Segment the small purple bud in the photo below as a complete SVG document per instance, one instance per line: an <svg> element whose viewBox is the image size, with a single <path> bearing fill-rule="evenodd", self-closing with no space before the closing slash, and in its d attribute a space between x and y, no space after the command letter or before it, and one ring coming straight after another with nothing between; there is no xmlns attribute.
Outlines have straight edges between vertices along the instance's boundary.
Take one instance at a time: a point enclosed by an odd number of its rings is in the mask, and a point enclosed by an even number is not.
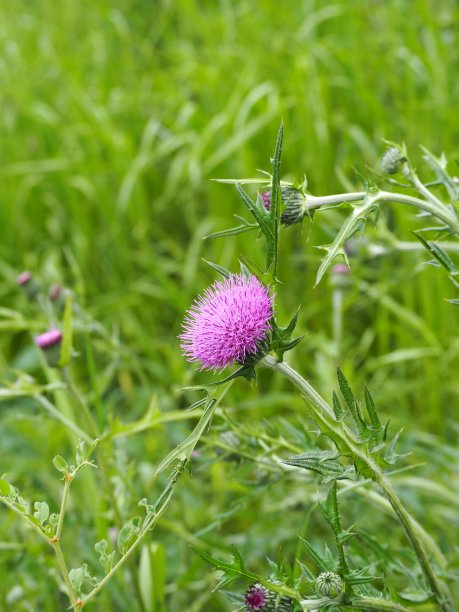
<svg viewBox="0 0 459 612"><path fill-rule="evenodd" d="M18 276L16 280L17 280L17 284L22 287L23 287L27 284L32 280L32 275L29 271L25 271Z"/></svg>
<svg viewBox="0 0 459 612"><path fill-rule="evenodd" d="M62 339L62 333L56 328L52 327L51 329L35 338L35 342L37 346L44 350L61 343Z"/></svg>
<svg viewBox="0 0 459 612"><path fill-rule="evenodd" d="M350 287L352 282L350 273L351 271L348 265L344 263L336 263L331 269L331 273L330 280L331 284L334 288L341 289L346 289Z"/></svg>
<svg viewBox="0 0 459 612"><path fill-rule="evenodd" d="M49 294L49 298L53 301L57 301L61 296L62 292L62 287L58 285L53 285L50 290Z"/></svg>
<svg viewBox="0 0 459 612"><path fill-rule="evenodd" d="M302 221L306 213L306 196L302 191L292 186L286 185L282 185L281 188L282 201L284 206L280 220L281 224L286 225L292 225ZM266 209L269 213L271 206L271 191L261 192L260 195Z"/></svg>
<svg viewBox="0 0 459 612"><path fill-rule="evenodd" d="M335 274L343 274L345 275L350 273L350 269L348 265L343 263L339 263L335 265L334 265L332 269L332 273Z"/></svg>
<svg viewBox="0 0 459 612"><path fill-rule="evenodd" d="M54 367L58 365L60 358L60 352L62 339L63 337L61 332L53 326L51 329L35 338L36 345L44 352L46 360L49 366Z"/></svg>
<svg viewBox="0 0 459 612"><path fill-rule="evenodd" d="M18 276L16 280L17 284L23 291L27 297L31 300L36 297L40 290L40 285L35 279L29 271L25 271Z"/></svg>

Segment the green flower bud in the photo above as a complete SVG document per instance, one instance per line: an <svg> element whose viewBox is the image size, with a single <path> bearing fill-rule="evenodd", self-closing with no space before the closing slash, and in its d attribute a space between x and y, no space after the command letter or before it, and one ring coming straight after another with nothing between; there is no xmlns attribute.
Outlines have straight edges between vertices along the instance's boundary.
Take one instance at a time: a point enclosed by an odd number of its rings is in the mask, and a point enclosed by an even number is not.
<svg viewBox="0 0 459 612"><path fill-rule="evenodd" d="M306 212L306 198L303 192L291 186L281 186L281 192L284 208L280 220L281 224L286 225L291 225L302 221ZM266 209L269 211L271 204L271 190L260 194Z"/></svg>
<svg viewBox="0 0 459 612"><path fill-rule="evenodd" d="M391 174L395 174L401 171L403 166L406 162L406 158L402 154L401 150L396 147L390 147L384 154L381 160L381 168L384 173Z"/></svg>
<svg viewBox="0 0 459 612"><path fill-rule="evenodd" d="M342 593L344 584L342 578L337 574L333 572L323 572L318 576L316 580L315 587L316 593L320 596L327 596L332 598L336 597Z"/></svg>

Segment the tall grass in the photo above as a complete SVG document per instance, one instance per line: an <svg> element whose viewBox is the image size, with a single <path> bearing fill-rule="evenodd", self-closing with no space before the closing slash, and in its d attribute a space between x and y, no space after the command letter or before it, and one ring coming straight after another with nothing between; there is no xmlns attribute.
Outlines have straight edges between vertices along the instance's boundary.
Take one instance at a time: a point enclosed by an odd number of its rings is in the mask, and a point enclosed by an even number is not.
<svg viewBox="0 0 459 612"><path fill-rule="evenodd" d="M0 6L1 145L0 150L0 286L1 306L19 314L0 310L0 372L11 381L16 368L44 377L29 335L43 324L15 287L15 275L27 268L48 283L57 282L72 288L91 316L102 322L108 333L94 341L95 366L85 340L79 338L81 382L107 413L125 422L141 417L154 394L162 412L182 410L189 399L177 389L199 378L180 357L176 337L185 307L214 275L201 257L235 269L239 252L253 242L252 234L223 242L201 240L206 234L231 225L231 215L242 211L232 188L211 182L211 178L254 175L257 168L269 169L269 156L281 115L286 125L282 173L299 181L306 172L312 193L329 193L359 186L359 175L375 164L383 149L382 138L406 142L412 152L420 142L436 153L458 158L458 3L417 0L307 2L158 0L31 2L16 1ZM357 388L367 379L394 428L409 428L402 445L413 452L413 463L428 460L436 487L429 490L424 479L400 474L400 489L445 544L458 527L449 488L457 456L457 430L452 427L459 391L456 375L459 349L457 313L443 298L454 297L448 280L426 264L424 252L392 250L380 257L356 256L352 266L352 286L344 300L343 336L339 354L332 338L332 291L326 282L312 289L321 254L313 247L330 241L342 217L340 211L318 212L311 226L282 232L281 253L295 252L281 264L280 277L290 289L284 300L285 317L302 303L300 329L308 335L293 357L327 395L333 385L336 360ZM159 553L146 548L142 558L164 566L169 610L220 610L232 608L219 594L212 594L213 577L188 546L227 550L229 543L242 544L249 563L256 565L282 548L293 551L299 531L322 533L308 505L316 481L302 489L293 481L260 478L260 447L256 446L242 458L228 446L232 418L251 424L266 419L266 427L289 427L277 419L280 410L299 426L299 402L281 382L260 376L259 388L234 388L226 401L227 415L207 438L192 480L183 487L158 531ZM47 490L58 500L58 484L49 471L50 459L71 444L61 430L26 403L2 404L1 418L2 471L31 491ZM181 419L116 444L117 465L112 468L128 503L154 488L153 465L187 433L195 415L182 413ZM32 592L40 610L58 610L50 559L30 540L10 549L11 533L22 534L11 516L5 515L0 556L6 572L41 571L33 582L18 581L27 598L17 594L16 609L25 611ZM107 508L75 503L86 525L96 520L95 533L79 530L78 513L70 514L76 544L74 560L111 526ZM390 235L407 242L418 222L413 214L390 208L376 229L366 228L366 237L380 244ZM121 577L99 602L100 609L128 609L129 577ZM344 509L351 521L356 512L371 529L372 517L361 509L367 501L362 490ZM11 578L0 585L0 600L5 607L15 583ZM97 475L81 484L81 495L97 490ZM229 462L214 462L215 449ZM422 434L412 431L413 420Z"/></svg>

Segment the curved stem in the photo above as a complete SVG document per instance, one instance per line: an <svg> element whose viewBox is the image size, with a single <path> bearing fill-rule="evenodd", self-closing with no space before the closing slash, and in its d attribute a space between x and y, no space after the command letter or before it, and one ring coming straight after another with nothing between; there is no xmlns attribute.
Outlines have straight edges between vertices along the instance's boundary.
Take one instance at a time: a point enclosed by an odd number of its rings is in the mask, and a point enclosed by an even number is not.
<svg viewBox="0 0 459 612"><path fill-rule="evenodd" d="M370 202L372 206L378 201L397 202L412 206L425 211L447 224L455 233L459 234L459 222L444 204L429 192L430 196L427 200L404 194L383 191L379 191L372 195L365 192L358 192L339 194L324 196L312 196L308 194L306 197L305 209L311 210L323 207L329 205L350 202L362 201L370 195Z"/></svg>
<svg viewBox="0 0 459 612"><path fill-rule="evenodd" d="M324 428L328 426L338 438L343 441L353 456L355 461L366 468L372 480L376 482L384 492L402 526L415 553L426 580L442 612L448 612L452 610L448 595L443 585L436 576L422 542L419 537L416 523L404 506L386 476L365 450L358 446L351 430L344 423L336 421L332 408L300 374L285 362L278 362L271 354L262 359L261 364L280 373L293 383L301 392L310 407L314 417L319 425L324 424Z"/></svg>

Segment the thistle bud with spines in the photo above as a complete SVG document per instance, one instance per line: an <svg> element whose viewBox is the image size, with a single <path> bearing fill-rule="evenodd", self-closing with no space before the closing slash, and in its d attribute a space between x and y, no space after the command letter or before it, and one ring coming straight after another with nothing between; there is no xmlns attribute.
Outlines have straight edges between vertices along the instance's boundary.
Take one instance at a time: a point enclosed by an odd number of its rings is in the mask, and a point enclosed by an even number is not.
<svg viewBox="0 0 459 612"><path fill-rule="evenodd" d="M334 572L328 571L320 574L317 578L315 583L315 587L316 593L320 596L327 596L331 598L336 598L342 593L344 585L342 578Z"/></svg>

